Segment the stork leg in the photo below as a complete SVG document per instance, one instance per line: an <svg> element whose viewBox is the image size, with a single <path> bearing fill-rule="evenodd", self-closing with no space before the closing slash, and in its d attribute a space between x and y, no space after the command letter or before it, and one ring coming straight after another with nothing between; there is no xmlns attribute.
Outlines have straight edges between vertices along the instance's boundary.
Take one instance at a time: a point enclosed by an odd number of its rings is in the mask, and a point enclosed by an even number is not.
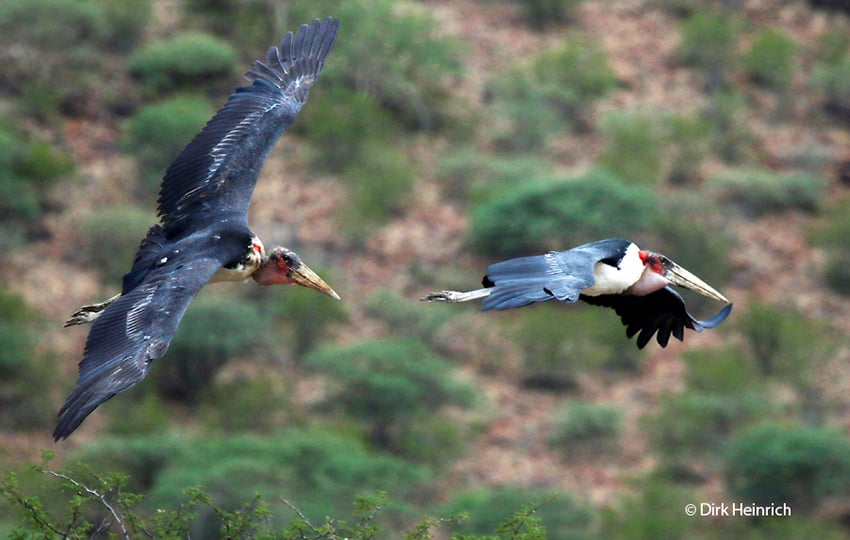
<svg viewBox="0 0 850 540"><path fill-rule="evenodd" d="M65 322L64 327L79 325L90 323L97 319L107 307L122 295L119 293L103 302L84 306L79 309Z"/></svg>
<svg viewBox="0 0 850 540"><path fill-rule="evenodd" d="M445 291L432 292L419 300L431 302L435 301L451 303L455 303L466 302L483 298L489 296L493 288L484 288L466 292L443 290Z"/></svg>

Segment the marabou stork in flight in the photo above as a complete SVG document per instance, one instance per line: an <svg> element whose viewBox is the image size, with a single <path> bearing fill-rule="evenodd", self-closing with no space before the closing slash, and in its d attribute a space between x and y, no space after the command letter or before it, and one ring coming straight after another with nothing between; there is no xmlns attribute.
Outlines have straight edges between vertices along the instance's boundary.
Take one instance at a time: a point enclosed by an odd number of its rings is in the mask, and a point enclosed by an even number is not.
<svg viewBox="0 0 850 540"><path fill-rule="evenodd" d="M286 33L279 46L270 48L264 61L256 61L244 77L252 84L237 88L224 105L167 169L159 192L158 205L159 224L153 226L142 241L129 272L124 277L120 294L105 302L80 309L66 325L94 322L87 338L76 385L61 408L53 440L66 439L97 406L144 379L154 361L166 351L189 304L207 282L240 281L252 277L259 285L294 284L311 288L339 300L339 296L293 252L280 246L267 253L261 241L248 226L248 209L259 172L272 147L297 116L320 72L335 40L340 21L329 18L301 26L296 33Z"/></svg>
<svg viewBox="0 0 850 540"><path fill-rule="evenodd" d="M566 251L513 259L490 265L483 279L483 288L467 292L449 291L434 292L421 299L425 301L464 302L483 298L482 310L505 310L556 299L566 303L582 300L590 304L613 308L625 326L628 339L638 333L637 346L642 349L655 334L660 347L665 347L671 335L682 341L685 327L701 332L703 328L714 328L724 321L731 311L732 305L727 298L693 274L663 255L641 249L629 240L614 238L582 245ZM687 311L683 298L668 285L681 286L728 305L708 321L697 320Z"/></svg>

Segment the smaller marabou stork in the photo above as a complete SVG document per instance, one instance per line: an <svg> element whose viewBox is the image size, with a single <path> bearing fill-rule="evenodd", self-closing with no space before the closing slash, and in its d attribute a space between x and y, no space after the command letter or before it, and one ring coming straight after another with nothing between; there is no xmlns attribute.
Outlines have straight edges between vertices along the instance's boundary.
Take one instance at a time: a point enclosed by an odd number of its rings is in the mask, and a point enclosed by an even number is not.
<svg viewBox="0 0 850 540"><path fill-rule="evenodd" d="M701 332L703 328L714 328L723 322L731 312L732 305L727 298L693 274L663 255L641 249L632 241L614 238L582 245L566 251L513 259L489 265L482 283L484 288L466 292L452 291L435 292L423 297L422 301L465 302L484 298L481 311L510 309L555 299L569 304L580 300L595 305L613 308L625 326L628 339L639 333L636 346L642 349L655 334L660 347L665 347L671 335L682 341L685 327ZM684 287L728 305L708 321L697 320L687 311L683 298L668 285Z"/></svg>
<svg viewBox="0 0 850 540"><path fill-rule="evenodd" d="M260 285L293 284L308 287L339 300L337 293L303 262L296 253L280 246L267 253L261 241L248 226L248 210L258 175L270 150L302 109L332 47L340 22L330 17L301 26L296 33L286 33L279 46L270 48L264 61L256 61L245 76L252 84L240 87L170 165L163 178L158 201L159 224L152 226L140 245L130 270L123 278L121 293L102 303L84 307L72 316L66 326L92 322L76 385L61 408L53 440L66 439L99 405L145 379L153 361L164 355L192 299L208 283L219 281L240 281L252 278Z"/></svg>

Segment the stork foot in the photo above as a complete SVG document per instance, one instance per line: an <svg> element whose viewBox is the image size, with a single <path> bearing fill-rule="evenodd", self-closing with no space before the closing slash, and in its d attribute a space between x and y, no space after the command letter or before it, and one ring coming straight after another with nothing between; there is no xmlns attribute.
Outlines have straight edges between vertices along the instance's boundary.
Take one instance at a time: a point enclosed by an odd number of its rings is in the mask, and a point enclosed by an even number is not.
<svg viewBox="0 0 850 540"><path fill-rule="evenodd" d="M103 302L84 306L79 309L64 323L64 327L66 327L91 323L96 320L109 305L122 295L119 293Z"/></svg>
<svg viewBox="0 0 850 540"><path fill-rule="evenodd" d="M448 291L448 290L433 292L421 298L420 301L435 302L433 301L441 302L454 303L467 302L489 296L491 289L489 288L485 288L467 292L457 291Z"/></svg>

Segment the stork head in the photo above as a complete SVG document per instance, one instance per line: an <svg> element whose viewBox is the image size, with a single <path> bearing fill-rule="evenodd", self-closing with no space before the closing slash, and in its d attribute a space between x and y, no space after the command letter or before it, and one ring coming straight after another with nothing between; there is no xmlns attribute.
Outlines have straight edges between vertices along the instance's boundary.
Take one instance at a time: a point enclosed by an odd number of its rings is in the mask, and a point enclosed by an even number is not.
<svg viewBox="0 0 850 540"><path fill-rule="evenodd" d="M644 250L638 252L645 269L641 277L628 291L632 294L640 296L652 293L668 285L675 285L689 289L709 298L726 303L731 303L726 297L702 280L667 257L661 254Z"/></svg>
<svg viewBox="0 0 850 540"><path fill-rule="evenodd" d="M264 260L258 269L252 274L252 278L260 285L276 285L295 284L313 289L339 300L339 296L328 284L303 262L296 253L286 248L278 246L274 248Z"/></svg>

